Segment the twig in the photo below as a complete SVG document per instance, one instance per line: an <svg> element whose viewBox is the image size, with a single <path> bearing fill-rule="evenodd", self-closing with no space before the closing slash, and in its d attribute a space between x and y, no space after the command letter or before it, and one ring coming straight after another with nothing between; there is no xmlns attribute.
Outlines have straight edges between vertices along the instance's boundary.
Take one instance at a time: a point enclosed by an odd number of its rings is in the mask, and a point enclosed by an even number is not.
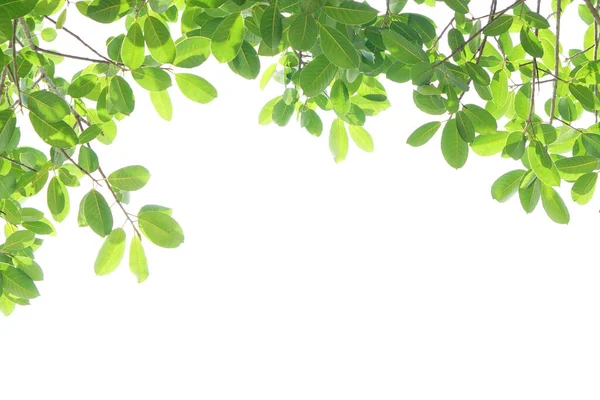
<svg viewBox="0 0 600 400"><path fill-rule="evenodd" d="M33 172L37 172L37 169L35 169L27 165L16 160L10 158L3 155L0 155L0 158L4 159L16 165L18 165L27 169Z"/></svg>
<svg viewBox="0 0 600 400"><path fill-rule="evenodd" d="M556 24L555 45L555 60L554 77L558 76L559 72L559 67L560 61L559 57L560 53L560 32L561 24L562 4L562 0L557 0ZM556 100L558 84L558 79L554 79L553 92L551 101L550 114L550 124L552 124L554 117L556 106Z"/></svg>

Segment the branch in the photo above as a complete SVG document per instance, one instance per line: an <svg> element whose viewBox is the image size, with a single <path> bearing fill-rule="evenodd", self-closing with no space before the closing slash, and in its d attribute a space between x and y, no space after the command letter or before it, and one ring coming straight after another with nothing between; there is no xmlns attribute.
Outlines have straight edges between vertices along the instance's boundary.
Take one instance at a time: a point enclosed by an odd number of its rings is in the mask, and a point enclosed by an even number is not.
<svg viewBox="0 0 600 400"><path fill-rule="evenodd" d="M555 61L554 76L557 77L559 73L559 67L560 61L559 57L560 53L560 32L561 24L562 4L562 0L557 0L556 26L555 43ZM558 79L555 79L553 86L553 92L551 101L550 114L550 124L552 124L554 117L556 106L556 100L558 84Z"/></svg>
<svg viewBox="0 0 600 400"><path fill-rule="evenodd" d="M585 3L587 7L591 13L594 18L596 22L596 23L600 24L600 16L598 12L594 6L592 4L591 0L584 0Z"/></svg>
<svg viewBox="0 0 600 400"><path fill-rule="evenodd" d="M16 165L18 165L27 169L33 172L37 172L37 170L31 167L16 160L10 158L3 155L0 155L0 158L4 159Z"/></svg>
<svg viewBox="0 0 600 400"><path fill-rule="evenodd" d="M34 48L32 48L32 50L50 54L63 57L68 58L85 61L97 63L103 63L107 64L110 63L102 59L96 59L90 58L74 55L67 54L55 51L42 48L34 44Z"/></svg>

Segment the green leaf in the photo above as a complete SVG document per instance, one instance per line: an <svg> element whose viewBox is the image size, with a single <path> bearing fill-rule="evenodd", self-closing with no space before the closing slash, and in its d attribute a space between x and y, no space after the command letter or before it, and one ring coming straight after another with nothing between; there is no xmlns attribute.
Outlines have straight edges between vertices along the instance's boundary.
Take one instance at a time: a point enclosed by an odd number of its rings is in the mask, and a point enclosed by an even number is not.
<svg viewBox="0 0 600 400"><path fill-rule="evenodd" d="M167 72L159 68L153 67L144 67L132 71L132 76L137 83L143 88L149 91L163 91L169 88L172 84L171 78Z"/></svg>
<svg viewBox="0 0 600 400"><path fill-rule="evenodd" d="M14 256L13 259L17 268L23 272L28 276L34 281L42 281L44 278L43 271L39 265L32 259L28 257L22 256Z"/></svg>
<svg viewBox="0 0 600 400"><path fill-rule="evenodd" d="M150 173L145 167L138 165L134 165L132 166L128 166L115 171L108 176L108 181L114 188L125 191L135 191L144 187L150 178Z"/></svg>
<svg viewBox="0 0 600 400"><path fill-rule="evenodd" d="M317 137L321 135L323 128L323 124L321 119L315 111L311 109L301 112L301 127L303 127L312 135Z"/></svg>
<svg viewBox="0 0 600 400"><path fill-rule="evenodd" d="M289 40L291 45L295 50L302 51L307 51L311 49L316 42L318 35L318 27L312 16L307 14L301 14L296 17L290 26L288 32Z"/></svg>
<svg viewBox="0 0 600 400"><path fill-rule="evenodd" d="M229 64L232 70L239 75L247 79L255 79L260 72L260 61L257 52L249 42L244 41L240 50L237 55Z"/></svg>
<svg viewBox="0 0 600 400"><path fill-rule="evenodd" d="M392 55L396 59L401 62L409 65L413 65L427 60L425 52L419 47L402 36L398 33L392 30L383 30L382 33L384 43L387 49Z"/></svg>
<svg viewBox="0 0 600 400"><path fill-rule="evenodd" d="M306 14L310 14L322 8L323 6L327 1L328 0L299 0L299 6L302 12Z"/></svg>
<svg viewBox="0 0 600 400"><path fill-rule="evenodd" d="M73 81L69 87L68 91L68 95L74 98L78 98L83 97L91 93L97 85L98 79L97 75L85 74L86 75L81 75Z"/></svg>
<svg viewBox="0 0 600 400"><path fill-rule="evenodd" d="M14 253L29 247L34 243L35 239L35 234L28 230L21 230L13 233L7 238L5 243L1 247L2 251L8 253Z"/></svg>
<svg viewBox="0 0 600 400"><path fill-rule="evenodd" d="M176 45L176 56L172 64L181 68L194 68L200 65L206 61L210 55L210 39L203 37L190 37L178 42Z"/></svg>
<svg viewBox="0 0 600 400"><path fill-rule="evenodd" d="M373 140L371 136L363 127L354 125L349 125L348 128L350 136L357 146L364 151L368 152L372 152L374 148Z"/></svg>
<svg viewBox="0 0 600 400"><path fill-rule="evenodd" d="M109 205L101 194L94 189L87 193L82 200L83 204L83 217L92 230L101 237L108 235L112 231L113 223L113 217Z"/></svg>
<svg viewBox="0 0 600 400"><path fill-rule="evenodd" d="M83 131L78 138L79 144L84 144L88 143L94 139L99 135L101 134L102 130L102 129L101 125L91 125Z"/></svg>
<svg viewBox="0 0 600 400"><path fill-rule="evenodd" d="M526 213L530 213L534 211L539 201L541 193L541 181L535 177L534 171L529 171L525 176L519 188L519 197L522 207Z"/></svg>
<svg viewBox="0 0 600 400"><path fill-rule="evenodd" d="M459 169L465 165L468 157L468 144L461 137L458 131L456 121L455 119L451 119L446 124L442 132L441 147L443 156L448 164L454 168Z"/></svg>
<svg viewBox="0 0 600 400"><path fill-rule="evenodd" d="M366 3L361 3L353 1L343 1L340 5L328 4L323 7L323 12L331 18L346 25L362 25L371 21L377 17L378 11L370 6Z"/></svg>
<svg viewBox="0 0 600 400"><path fill-rule="evenodd" d="M467 115L464 111L460 111L456 113L456 125L458 132L463 140L469 143L473 143L475 136L475 129L471 121Z"/></svg>
<svg viewBox="0 0 600 400"><path fill-rule="evenodd" d="M70 125L63 121L59 121L54 123L50 123L40 118L34 113L29 113L30 121L35 131L36 131L43 141L52 146L59 148L69 148L78 144L78 139L76 133Z"/></svg>
<svg viewBox="0 0 600 400"><path fill-rule="evenodd" d="M126 66L131 69L134 70L138 68L143 64L145 57L145 44L142 29L138 22L134 22L130 27L123 41L121 48L121 59Z"/></svg>
<svg viewBox="0 0 600 400"><path fill-rule="evenodd" d="M514 17L509 15L504 14L494 20L483 30L483 34L489 36L498 36L508 31L510 28L514 20Z"/></svg>
<svg viewBox="0 0 600 400"><path fill-rule="evenodd" d="M141 283L146 280L149 275L148 264L146 256L141 242L138 236L134 236L131 241L129 253L129 264L131 272L136 276L138 283Z"/></svg>
<svg viewBox="0 0 600 400"><path fill-rule="evenodd" d="M99 167L99 163L97 155L90 147L80 146L78 161L79 166L89 173L96 171Z"/></svg>
<svg viewBox="0 0 600 400"><path fill-rule="evenodd" d="M330 93L330 100L334 110L338 114L344 115L349 112L351 107L350 96L348 90L346 86L342 80L338 79L333 83Z"/></svg>
<svg viewBox="0 0 600 400"><path fill-rule="evenodd" d="M97 276L106 275L116 270L121 262L124 255L126 244L126 235L123 229L119 228L116 228L107 236L99 252L94 265L94 269Z"/></svg>
<svg viewBox="0 0 600 400"><path fill-rule="evenodd" d="M545 54L541 43L534 33L534 32L527 28L523 27L520 33L520 41L523 48L527 53L533 57L541 58Z"/></svg>
<svg viewBox="0 0 600 400"><path fill-rule="evenodd" d="M133 3L132 1L114 0L95 0L90 3L82 1L77 2L76 6L80 13L97 22L108 24L116 21L123 15L129 11ZM21 0L21 2L28 1L26 0Z"/></svg>
<svg viewBox="0 0 600 400"><path fill-rule="evenodd" d="M341 68L350 69L358 67L360 60L357 52L354 46L346 36L336 29L321 24L319 29L320 35L320 42L323 53L333 64Z"/></svg>
<svg viewBox="0 0 600 400"><path fill-rule="evenodd" d="M303 91L305 96L310 97L315 96L323 92L329 85L337 73L338 69L335 65L331 63L325 55L319 55L307 64L303 69L300 75L299 84Z"/></svg>
<svg viewBox="0 0 600 400"><path fill-rule="evenodd" d="M587 111L593 111L595 108L595 97L592 91L587 87L580 85L570 84L569 89L570 93L576 98Z"/></svg>
<svg viewBox="0 0 600 400"><path fill-rule="evenodd" d="M598 173L588 173L581 176L577 179L572 187L571 192L571 196L574 201L581 205L585 205L590 201L593 196L595 190L598 177Z"/></svg>
<svg viewBox="0 0 600 400"><path fill-rule="evenodd" d="M492 186L491 191L493 199L494 199L500 202L505 202L517 192L520 184L524 175L526 174L526 170L513 170L503 175L496 180Z"/></svg>
<svg viewBox="0 0 600 400"><path fill-rule="evenodd" d="M108 94L111 103L115 110L124 114L129 115L133 112L135 105L135 101L133 92L129 84L121 76L115 76L111 79Z"/></svg>
<svg viewBox="0 0 600 400"><path fill-rule="evenodd" d="M184 237L182 229L174 219L168 215L157 211L149 211L138 214L138 221L139 227L143 234L153 243L158 246L166 248L175 248L184 242Z"/></svg>
<svg viewBox="0 0 600 400"><path fill-rule="evenodd" d="M466 0L443 0L449 8L450 8L454 11L461 14L467 14L469 11L468 7L465 1Z"/></svg>
<svg viewBox="0 0 600 400"><path fill-rule="evenodd" d="M9 267L0 271L2 288L5 292L24 299L32 299L39 296L39 292L33 280L29 276L19 269L13 267Z"/></svg>
<svg viewBox="0 0 600 400"><path fill-rule="evenodd" d="M532 27L539 29L546 29L550 27L548 20L538 13L530 11L527 11L522 14L523 19Z"/></svg>
<svg viewBox="0 0 600 400"><path fill-rule="evenodd" d="M283 126L287 125L293 114L295 109L294 104L288 104L282 99L274 104L272 114L272 121L276 123L279 126Z"/></svg>
<svg viewBox="0 0 600 400"><path fill-rule="evenodd" d="M467 62L465 65L467 72L473 81L475 83L486 86L491 84L491 80L487 72L479 65L475 63L471 62Z"/></svg>
<svg viewBox="0 0 600 400"><path fill-rule="evenodd" d="M26 15L32 11L36 6L39 0L8 0L0 2L0 12L6 13L12 19L20 18Z"/></svg>
<svg viewBox="0 0 600 400"><path fill-rule="evenodd" d="M69 106L62 98L55 94L45 90L39 90L29 95L28 104L29 109L39 117L47 122L52 123L63 120L70 112Z"/></svg>
<svg viewBox="0 0 600 400"><path fill-rule="evenodd" d="M51 222L45 218L43 218L38 221L25 222L21 223L24 228L35 233L39 235L55 235L55 229Z"/></svg>
<svg viewBox="0 0 600 400"><path fill-rule="evenodd" d="M531 167L537 177L545 184L551 186L559 186L561 181L560 175L558 170L547 151L541 143L537 142L529 145L527 149L528 160Z"/></svg>
<svg viewBox="0 0 600 400"><path fill-rule="evenodd" d="M264 10L260 20L260 35L266 45L272 49L276 49L281 41L283 29L283 19L276 6L277 5L271 5Z"/></svg>
<svg viewBox="0 0 600 400"><path fill-rule="evenodd" d="M541 195L542 203L543 207L550 219L557 223L562 224L569 224L570 216L567 208L564 202L558 193L550 186L542 183L541 191Z"/></svg>
<svg viewBox="0 0 600 400"><path fill-rule="evenodd" d="M407 139L407 144L408 144L414 147L418 147L423 145L429 141L439 129L441 126L441 122L435 121L425 124L416 129Z"/></svg>
<svg viewBox="0 0 600 400"><path fill-rule="evenodd" d="M332 123L330 130L329 143L329 147L332 154L336 163L342 162L346 157L348 150L348 136L346 131L345 126L343 121L339 119L335 119Z"/></svg>
<svg viewBox="0 0 600 400"><path fill-rule="evenodd" d="M586 151L591 155L597 158L600 158L600 135L585 133L581 137L582 143Z"/></svg>
<svg viewBox="0 0 600 400"><path fill-rule="evenodd" d="M221 63L232 61L239 52L243 42L244 32L244 20L241 14L232 14L223 19L214 32L211 39L211 50L216 59Z"/></svg>
<svg viewBox="0 0 600 400"><path fill-rule="evenodd" d="M259 113L259 125L267 125L274 121L272 119L274 107L282 98L281 96L277 96L266 103L263 107Z"/></svg>
<svg viewBox="0 0 600 400"><path fill-rule="evenodd" d="M595 157L589 156L574 156L576 157L564 158L555 161L555 164L558 170L567 174L584 174L592 172L596 167L598 161Z"/></svg>
<svg viewBox="0 0 600 400"><path fill-rule="evenodd" d="M476 105L472 104L468 104L463 107L463 112L467 115L469 119L472 123L475 129L475 131L481 134L493 134L497 132L497 121L489 112L482 108Z"/></svg>
<svg viewBox="0 0 600 400"><path fill-rule="evenodd" d="M571 122L577 119L577 110L575 105L568 97L564 97L559 99L558 106L558 110L561 117L567 122Z"/></svg>
<svg viewBox="0 0 600 400"><path fill-rule="evenodd" d="M172 118L172 105L170 97L167 90L159 92L149 92L151 101L153 105L159 116L169 122Z"/></svg>
<svg viewBox="0 0 600 400"><path fill-rule="evenodd" d="M67 194L66 188L63 184L57 177L53 177L48 185L47 194L47 204L50 211L52 215L60 215L64 210L66 206L67 202L66 198Z"/></svg>
<svg viewBox="0 0 600 400"><path fill-rule="evenodd" d="M144 35L145 41L150 53L155 60L161 63L168 64L174 61L176 54L176 49L168 28L162 21L155 17L149 16L145 19L144 28Z"/></svg>
<svg viewBox="0 0 600 400"><path fill-rule="evenodd" d="M471 145L471 149L477 154L481 156L490 156L501 152L505 147L507 141L508 133L506 132L498 132L500 133L485 135L480 135L476 136Z"/></svg>
<svg viewBox="0 0 600 400"><path fill-rule="evenodd" d="M217 91L214 86L204 79L196 75L185 73L176 74L176 81L178 86L181 91L188 99L203 104L209 103L217 97Z"/></svg>

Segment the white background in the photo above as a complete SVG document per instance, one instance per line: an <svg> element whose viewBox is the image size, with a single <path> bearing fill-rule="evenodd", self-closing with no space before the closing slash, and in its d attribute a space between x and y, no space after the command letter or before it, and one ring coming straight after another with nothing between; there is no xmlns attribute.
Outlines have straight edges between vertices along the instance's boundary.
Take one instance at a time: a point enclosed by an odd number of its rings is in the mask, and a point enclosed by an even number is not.
<svg viewBox="0 0 600 400"><path fill-rule="evenodd" d="M247 81L211 61L194 72L210 80L219 90L219 99L204 107L183 99L175 86L171 91L176 109L171 124L158 119L145 92L136 89L136 112L119 125L119 136L111 147L98 147L105 171L139 163L149 168L153 176L146 189L132 195L131 212L148 203L170 206L187 234L184 245L177 250L158 249L145 242L151 270L150 279L138 286L125 263L112 275L96 278L92 265L102 241L88 229L76 228L77 201L91 186L84 178L81 190L72 191L72 212L37 254L47 279L39 285L42 296L7 318L0 318L0 392L3 399L327 399L597 399L600 394L600 300L598 250L600 217L598 196L585 208L572 203L566 183L560 190L571 209L572 222L567 226L554 225L539 206L532 216L524 214L516 197L504 205L491 200L490 186L498 176L521 165L509 160L471 156L465 168L457 171L446 165L439 149L439 134L425 147L414 149L404 144L409 133L430 119L413 107L409 85L388 84L391 108L365 125L375 138L375 154L365 154L352 145L346 162L334 165L328 150L327 126L322 138L314 138L292 121L287 128L257 126L257 114L264 103L281 92L273 82L261 93L257 81ZM67 24L102 49L103 29L76 19L74 9ZM583 30L572 6L565 23L571 35ZM83 64L67 63L60 70L67 79ZM450 15L440 2L438 14ZM31 203L44 204L43 196Z"/></svg>

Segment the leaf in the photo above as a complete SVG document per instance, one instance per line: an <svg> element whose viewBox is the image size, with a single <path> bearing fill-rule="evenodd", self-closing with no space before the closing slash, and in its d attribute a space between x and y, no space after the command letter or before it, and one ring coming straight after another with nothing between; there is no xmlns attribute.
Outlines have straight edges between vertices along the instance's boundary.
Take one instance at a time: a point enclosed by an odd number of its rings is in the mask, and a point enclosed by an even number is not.
<svg viewBox="0 0 600 400"><path fill-rule="evenodd" d="M536 178L531 170L524 178L519 188L519 197L522 207L526 213L530 213L534 211L539 201L541 193L541 186L542 184L540 180Z"/></svg>
<svg viewBox="0 0 600 400"><path fill-rule="evenodd" d="M146 256L141 242L138 236L134 236L131 241L129 253L129 264L131 272L136 276L138 283L141 283L146 280L149 275L148 264Z"/></svg>
<svg viewBox="0 0 600 400"><path fill-rule="evenodd" d="M86 96L94 90L98 81L98 76L90 74L84 74L86 75L81 75L74 80L69 87L68 91L68 95L74 98L78 98Z"/></svg>
<svg viewBox="0 0 600 400"><path fill-rule="evenodd" d="M499 17L495 19L483 30L483 34L487 36L498 36L508 31L510 28L514 20L514 17L509 15L504 14Z"/></svg>
<svg viewBox="0 0 600 400"><path fill-rule="evenodd" d="M314 110L306 110L301 113L301 127L303 127L312 135L317 137L321 135L323 128L323 124L321 119L318 115Z"/></svg>
<svg viewBox="0 0 600 400"><path fill-rule="evenodd" d="M260 35L266 45L272 49L276 49L281 41L282 37L283 27L282 17L277 8L276 5L271 5L264 10L260 20Z"/></svg>
<svg viewBox="0 0 600 400"><path fill-rule="evenodd" d="M78 139L76 133L70 125L63 121L52 123L45 121L39 117L34 113L29 113L30 121L34 129L44 142L52 146L59 148L68 148L73 147L78 143Z"/></svg>
<svg viewBox="0 0 600 400"><path fill-rule="evenodd" d="M541 195L542 203L543 207L550 219L557 223L562 224L569 224L570 216L567 208L564 202L558 193L550 186L542 183L541 191Z"/></svg>
<svg viewBox="0 0 600 400"><path fill-rule="evenodd" d="M116 228L107 236L99 252L95 261L94 268L96 275L100 276L109 274L114 271L115 271L121 262L124 255L126 244L126 235L123 229L119 228Z"/></svg>
<svg viewBox="0 0 600 400"><path fill-rule="evenodd" d="M277 64L272 64L264 70L263 74L260 81L260 89L263 90L266 86L273 76L276 70Z"/></svg>
<svg viewBox="0 0 600 400"><path fill-rule="evenodd" d="M541 43L535 35L530 29L523 27L520 33L520 41L523 48L527 53L533 57L539 58L543 57L544 51Z"/></svg>
<svg viewBox="0 0 600 400"><path fill-rule="evenodd" d="M595 98L593 92L588 88L584 86L580 85L570 84L569 89L570 93L577 99L586 110L591 111L595 110Z"/></svg>
<svg viewBox="0 0 600 400"><path fill-rule="evenodd" d="M394 58L401 62L409 65L413 65L427 60L425 52L419 47L402 36L398 33L392 30L382 30L383 40L387 50L391 53Z"/></svg>
<svg viewBox="0 0 600 400"><path fill-rule="evenodd" d="M2 288L5 292L24 299L32 299L39 296L39 292L33 280L29 276L19 269L13 267L9 267L0 271Z"/></svg>
<svg viewBox="0 0 600 400"><path fill-rule="evenodd" d="M492 186L491 191L493 199L494 199L500 202L505 202L517 192L520 184L524 175L526 174L526 170L513 170L503 175L496 180Z"/></svg>
<svg viewBox="0 0 600 400"><path fill-rule="evenodd" d="M450 119L446 124L442 132L441 147L443 156L448 164L454 168L458 169L464 166L468 157L468 144L463 140L458 132L456 121L455 119Z"/></svg>
<svg viewBox="0 0 600 400"><path fill-rule="evenodd" d="M150 53L155 60L166 65L174 61L176 54L176 49L168 28L164 23L157 18L152 16L148 16L145 21L144 26L144 35L145 41Z"/></svg>
<svg viewBox="0 0 600 400"><path fill-rule="evenodd" d="M139 227L142 232L150 241L158 246L166 248L175 248L184 242L184 237L182 229L174 219L168 215L157 211L149 211L138 214L138 221Z"/></svg>
<svg viewBox="0 0 600 400"><path fill-rule="evenodd" d="M372 152L374 148L373 140L370 134L361 126L349 125L348 128L350 136L357 146L364 151L368 152Z"/></svg>
<svg viewBox="0 0 600 400"><path fill-rule="evenodd" d="M241 14L232 14L223 19L214 32L211 39L211 50L216 59L221 63L232 61L239 52L243 42L244 32L244 20Z"/></svg>
<svg viewBox="0 0 600 400"><path fill-rule="evenodd" d="M121 59L126 66L131 69L134 70L138 68L143 64L145 56L145 44L142 29L138 22L133 22L130 27L123 41L121 48Z"/></svg>
<svg viewBox="0 0 600 400"><path fill-rule="evenodd" d="M331 89L330 94L330 100L334 110L338 114L344 115L349 112L351 107L350 96L348 90L346 86L342 80L338 79L334 83Z"/></svg>
<svg viewBox="0 0 600 400"><path fill-rule="evenodd" d="M47 122L52 123L63 120L70 112L69 106L62 98L55 94L45 90L39 90L29 95L28 100L28 108L39 117Z"/></svg>
<svg viewBox="0 0 600 400"><path fill-rule="evenodd" d="M111 79L108 94L109 99L112 105L117 111L126 115L130 115L133 111L135 106L135 101L133 92L129 84L120 76L115 76Z"/></svg>
<svg viewBox="0 0 600 400"><path fill-rule="evenodd" d="M559 171L569 174L584 174L592 172L596 167L598 161L595 157L589 156L576 156L568 158L563 158L555 161L555 165Z"/></svg>
<svg viewBox="0 0 600 400"><path fill-rule="evenodd" d="M288 29L288 33L290 44L295 50L302 51L308 51L315 45L318 35L318 27L312 16L307 14L301 14L296 17Z"/></svg>
<svg viewBox="0 0 600 400"><path fill-rule="evenodd" d="M78 139L79 144L84 144L88 143L97 137L97 136L101 134L102 130L102 129L101 125L91 125L83 131L80 135Z"/></svg>
<svg viewBox="0 0 600 400"><path fill-rule="evenodd" d="M116 21L123 15L128 12L133 2L118 0L95 0L89 3L82 1L77 2L76 6L80 13L97 22L108 24ZM28 0L20 0L24 2Z"/></svg>
<svg viewBox="0 0 600 400"><path fill-rule="evenodd" d="M574 201L581 205L587 204L593 196L595 190L598 177L598 173L588 173L581 176L577 179L572 187L571 192L571 196Z"/></svg>
<svg viewBox="0 0 600 400"><path fill-rule="evenodd" d="M600 158L600 135L585 133L581 136L582 143L587 153L597 158Z"/></svg>
<svg viewBox="0 0 600 400"><path fill-rule="evenodd" d="M467 14L469 11L468 7L465 1L466 0L443 0L449 8L450 8L454 11L461 14Z"/></svg>
<svg viewBox="0 0 600 400"><path fill-rule="evenodd" d="M460 111L456 113L456 125L458 132L463 140L469 143L473 143L475 136L475 129L471 121L467 115L464 111Z"/></svg>
<svg viewBox="0 0 600 400"><path fill-rule="evenodd" d="M101 237L108 235L112 231L113 223L113 217L109 205L101 194L93 188L91 191L86 194L82 200L83 206L83 217L92 230Z"/></svg>
<svg viewBox="0 0 600 400"><path fill-rule="evenodd" d="M484 68L477 64L472 62L467 62L465 65L467 72L473 81L475 83L486 86L491 84L491 80L488 74L484 69Z"/></svg>
<svg viewBox="0 0 600 400"><path fill-rule="evenodd" d="M423 145L428 142L439 129L441 126L441 122L435 121L424 124L416 129L409 137L406 143L414 147L418 147Z"/></svg>
<svg viewBox="0 0 600 400"><path fill-rule="evenodd" d="M239 75L247 79L255 79L260 72L260 61L257 52L249 42L244 41L240 50L237 55L229 64L232 70Z"/></svg>
<svg viewBox="0 0 600 400"><path fill-rule="evenodd" d="M336 163L342 162L345 158L347 154L348 150L348 136L346 131L345 126L343 121L339 119L335 119L332 123L330 130L329 143L329 147L332 154Z"/></svg>
<svg viewBox="0 0 600 400"><path fill-rule="evenodd" d="M481 134L493 134L497 132L497 121L489 112L482 108L476 105L472 104L468 104L463 107L463 111L467 115L469 119L472 123L475 129L475 131Z"/></svg>
<svg viewBox="0 0 600 400"><path fill-rule="evenodd" d="M150 178L150 173L145 167L138 165L133 165L122 168L115 171L108 176L108 181L114 188L125 191L135 191L144 187Z"/></svg>
<svg viewBox="0 0 600 400"><path fill-rule="evenodd" d="M302 12L306 14L310 14L322 8L323 6L327 1L328 0L299 0L299 6Z"/></svg>
<svg viewBox="0 0 600 400"><path fill-rule="evenodd" d="M559 98L558 105L558 110L561 117L566 121L571 122L577 119L577 110L574 103L567 97Z"/></svg>
<svg viewBox="0 0 600 400"><path fill-rule="evenodd" d="M53 177L48 185L47 194L47 202L48 208L52 215L60 215L64 210L67 204L66 197L67 196L65 187L57 177Z"/></svg>
<svg viewBox="0 0 600 400"><path fill-rule="evenodd" d="M13 259L17 268L23 272L28 276L34 281L42 281L44 278L43 271L39 265L32 259L28 257L20 256L14 256Z"/></svg>
<svg viewBox="0 0 600 400"><path fill-rule="evenodd" d="M196 75L185 73L176 74L176 81L179 88L186 97L191 100L203 104L209 103L217 97L217 91L214 86L204 79Z"/></svg>
<svg viewBox="0 0 600 400"><path fill-rule="evenodd" d="M367 4L353 1L343 1L340 5L327 4L323 7L323 11L331 18L344 24L351 25L362 25L368 23L377 17L378 11Z"/></svg>
<svg viewBox="0 0 600 400"><path fill-rule="evenodd" d="M159 116L169 122L172 118L172 105L170 97L167 90L163 91L157 92L149 92L151 101L153 105Z"/></svg>
<svg viewBox="0 0 600 400"><path fill-rule="evenodd" d="M35 234L28 230L21 230L13 233L7 238L5 243L1 247L3 252L10 253L14 253L20 250L30 247L34 242L35 238Z"/></svg>
<svg viewBox="0 0 600 400"><path fill-rule="evenodd" d="M167 72L159 68L153 67L145 67L136 69L131 72L134 79L141 87L149 91L163 91L169 88L172 84L171 78Z"/></svg>
<svg viewBox="0 0 600 400"><path fill-rule="evenodd" d="M9 15L10 19L14 19L22 17L26 15L32 11L36 6L38 0L8 0L0 3L0 11Z"/></svg>
<svg viewBox="0 0 600 400"><path fill-rule="evenodd" d="M354 46L346 36L336 29L325 25L320 25L319 31L320 33L320 42L323 53L333 64L341 68L351 69L358 67L360 60L357 52Z"/></svg>
<svg viewBox="0 0 600 400"><path fill-rule="evenodd" d="M210 39L203 37L190 37L179 41L176 45L176 56L172 65L182 68L193 68L199 66L207 60L210 55Z"/></svg>
<svg viewBox="0 0 600 400"><path fill-rule="evenodd" d="M527 11L522 14L523 19L532 27L539 29L546 29L550 27L548 20L541 15L535 12Z"/></svg>
<svg viewBox="0 0 600 400"><path fill-rule="evenodd" d="M471 149L477 154L481 156L490 156L501 152L505 147L507 141L508 133L506 132L499 132L499 133L487 135L480 135L476 136L471 145Z"/></svg>
<svg viewBox="0 0 600 400"><path fill-rule="evenodd" d="M316 57L305 66L300 74L299 83L306 97L312 97L322 93L329 85L335 76L338 70L336 66L329 61L327 57L323 55L320 55Z"/></svg>
<svg viewBox="0 0 600 400"><path fill-rule="evenodd" d="M532 143L528 146L527 151L528 159L532 169L537 177L544 183L549 186L559 186L561 181L559 172L551 158L542 144L538 142L534 144Z"/></svg>
<svg viewBox="0 0 600 400"><path fill-rule="evenodd" d="M89 173L96 171L99 167L99 163L98 158L96 154L90 147L80 146L78 161L79 166Z"/></svg>

